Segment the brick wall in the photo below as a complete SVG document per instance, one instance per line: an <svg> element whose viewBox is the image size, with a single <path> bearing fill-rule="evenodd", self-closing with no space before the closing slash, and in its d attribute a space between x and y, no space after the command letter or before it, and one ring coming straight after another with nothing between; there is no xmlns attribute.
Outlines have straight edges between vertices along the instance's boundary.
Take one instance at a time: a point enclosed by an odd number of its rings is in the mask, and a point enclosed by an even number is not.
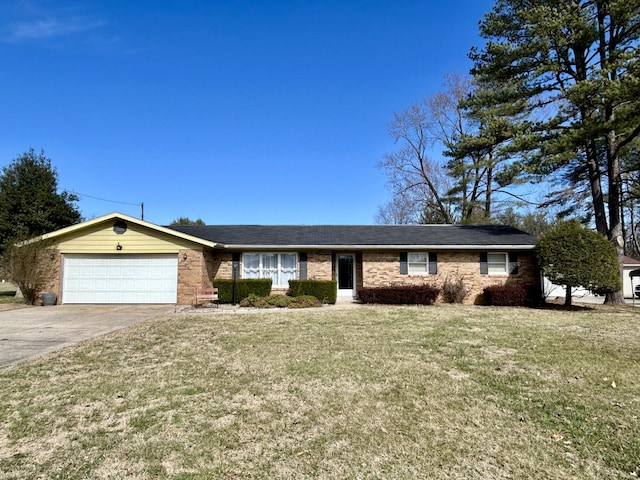
<svg viewBox="0 0 640 480"><path fill-rule="evenodd" d="M429 284L440 286L449 278L453 280L461 278L465 286L470 292L464 303L482 303L482 293L484 288L490 285L512 283L517 283L527 287L539 287L539 275L535 260L532 254L518 254L518 261L519 265L518 274L512 275L489 275L480 273L480 252L439 252L437 257L438 263L438 273L434 275L404 275L400 273L400 252L384 252L363 252L362 272L363 286L370 287L397 285L416 285Z"/></svg>
<svg viewBox="0 0 640 480"><path fill-rule="evenodd" d="M188 249L178 251L178 274L177 297L177 304L182 305L186 305L190 304L194 301L196 289L205 286L211 286L207 272L207 265L204 252L200 250Z"/></svg>
<svg viewBox="0 0 640 480"><path fill-rule="evenodd" d="M211 251L207 251L204 253L207 278L208 281L218 278L231 279L232 277L232 254L230 253L215 252Z"/></svg>
<svg viewBox="0 0 640 480"><path fill-rule="evenodd" d="M461 277L465 286L470 292L464 303L482 303L482 291L487 286L496 284L517 283L527 286L539 287L539 275L533 254L518 253L519 272L514 275L494 275L480 274L480 252L438 252L438 273L434 275L404 275L400 273L400 252L375 251L356 254L356 264L357 286L371 287L395 285L411 285L434 284L441 287L448 277L453 280ZM333 261L333 253L329 251L317 251L307 253L307 278L314 280L334 280ZM232 278L232 254L213 252L205 255L208 278ZM286 293L283 289L274 290L273 293Z"/></svg>
<svg viewBox="0 0 640 480"><path fill-rule="evenodd" d="M307 256L307 278L311 280L333 280L332 261L332 252L310 252Z"/></svg>
<svg viewBox="0 0 640 480"><path fill-rule="evenodd" d="M62 260L62 256L59 251L56 250L54 259L53 264L53 268L51 276L44 286L40 293L51 292L56 293L56 303L60 303L61 295L61 282L62 274L61 270Z"/></svg>

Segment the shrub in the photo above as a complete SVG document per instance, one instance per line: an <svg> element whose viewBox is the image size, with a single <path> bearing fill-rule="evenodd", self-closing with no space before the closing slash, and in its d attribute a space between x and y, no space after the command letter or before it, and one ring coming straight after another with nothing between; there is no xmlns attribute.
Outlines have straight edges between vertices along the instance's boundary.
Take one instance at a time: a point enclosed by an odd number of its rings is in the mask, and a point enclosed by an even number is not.
<svg viewBox="0 0 640 480"><path fill-rule="evenodd" d="M299 295L301 296L291 297L292 301L289 308L304 308L321 307L322 303L319 299L312 295Z"/></svg>
<svg viewBox="0 0 640 480"><path fill-rule="evenodd" d="M304 295L296 297L292 297L280 294L271 295L266 297L259 297L255 294L251 294L240 302L240 307L269 308L299 308L320 307L321 305L320 301L313 296L308 295Z"/></svg>
<svg viewBox="0 0 640 480"><path fill-rule="evenodd" d="M484 288L483 292L485 305L502 306L524 306L527 302L527 291L523 286L517 285L492 285Z"/></svg>
<svg viewBox="0 0 640 480"><path fill-rule="evenodd" d="M541 236L536 247L536 255L540 266L545 276L554 283L566 286L565 305L571 305L571 288L581 286L600 294L616 292L622 288L619 263L616 249L612 243L599 234L586 228L574 220L559 224Z"/></svg>
<svg viewBox="0 0 640 480"><path fill-rule="evenodd" d="M286 295L280 294L275 294L264 298L263 300L266 304L267 307L273 307L284 308L289 307L292 301L292 297Z"/></svg>
<svg viewBox="0 0 640 480"><path fill-rule="evenodd" d="M470 292L465 286L462 277L456 275L454 280L448 276L446 278L442 287L442 295L444 302L449 303L463 303L464 299L467 297Z"/></svg>
<svg viewBox="0 0 640 480"><path fill-rule="evenodd" d="M0 258L0 265L3 277L5 276L17 286L22 293L24 300L34 306L40 295L39 295L52 279L55 269L56 250L52 243L47 241L26 240L22 241L9 241L3 254Z"/></svg>
<svg viewBox="0 0 640 480"><path fill-rule="evenodd" d="M239 304L240 307L257 307L263 297L260 297L254 294L249 294L248 296L240 301Z"/></svg>
<svg viewBox="0 0 640 480"><path fill-rule="evenodd" d="M337 281L333 280L289 280L289 295L293 297L298 297L304 295L309 295L315 297L319 302L327 304L335 304L337 296Z"/></svg>
<svg viewBox="0 0 640 480"><path fill-rule="evenodd" d="M264 297L269 296L271 289L272 279L239 279L235 280L229 279L215 279L213 282L213 287L218 288L219 303L234 303L234 282L235 284L235 302L239 302L253 294L258 297Z"/></svg>
<svg viewBox="0 0 640 480"><path fill-rule="evenodd" d="M358 294L359 298L363 303L396 304L414 304L429 305L433 303L440 293L440 288L430 285L413 286L408 285L404 286L376 287L374 288L363 287L358 289Z"/></svg>

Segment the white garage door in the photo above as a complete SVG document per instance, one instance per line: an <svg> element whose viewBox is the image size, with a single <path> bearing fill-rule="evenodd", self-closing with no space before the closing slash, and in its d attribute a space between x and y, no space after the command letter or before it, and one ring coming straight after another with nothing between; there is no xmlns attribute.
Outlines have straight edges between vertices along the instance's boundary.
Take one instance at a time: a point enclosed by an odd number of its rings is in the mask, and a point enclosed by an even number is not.
<svg viewBox="0 0 640 480"><path fill-rule="evenodd" d="M64 259L62 303L103 303L107 304L128 303L177 303L177 255L105 255L101 256L79 255L66 255Z"/></svg>

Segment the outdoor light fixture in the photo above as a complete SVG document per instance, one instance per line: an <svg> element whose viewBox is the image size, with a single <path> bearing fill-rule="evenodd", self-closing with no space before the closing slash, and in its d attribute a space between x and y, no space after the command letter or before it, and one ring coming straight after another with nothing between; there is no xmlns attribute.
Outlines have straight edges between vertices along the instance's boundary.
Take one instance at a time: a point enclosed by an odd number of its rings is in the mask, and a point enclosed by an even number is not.
<svg viewBox="0 0 640 480"><path fill-rule="evenodd" d="M121 251L123 247L122 246L120 243L117 243L116 248L116 250Z"/></svg>
<svg viewBox="0 0 640 480"><path fill-rule="evenodd" d="M186 253L184 254L183 255L183 260L187 260L188 256Z"/></svg>

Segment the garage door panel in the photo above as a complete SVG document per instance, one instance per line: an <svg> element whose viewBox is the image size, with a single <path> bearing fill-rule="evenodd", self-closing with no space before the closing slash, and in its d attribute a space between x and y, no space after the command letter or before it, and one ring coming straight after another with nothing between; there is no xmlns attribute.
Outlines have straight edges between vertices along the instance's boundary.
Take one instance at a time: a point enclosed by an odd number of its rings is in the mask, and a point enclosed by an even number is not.
<svg viewBox="0 0 640 480"><path fill-rule="evenodd" d="M136 274L135 269L129 266L120 269L120 276L123 278L135 278Z"/></svg>
<svg viewBox="0 0 640 480"><path fill-rule="evenodd" d="M138 255L134 256L114 255L95 256L85 255L69 255L64 258L62 303L175 303L177 298L177 268L178 260L176 255Z"/></svg>
<svg viewBox="0 0 640 480"><path fill-rule="evenodd" d="M92 268L91 275L94 278L103 278L107 276L108 269L104 266L96 266Z"/></svg>
<svg viewBox="0 0 640 480"><path fill-rule="evenodd" d="M145 278L150 276L150 269L143 267L137 267L135 270L135 277L138 278Z"/></svg>

